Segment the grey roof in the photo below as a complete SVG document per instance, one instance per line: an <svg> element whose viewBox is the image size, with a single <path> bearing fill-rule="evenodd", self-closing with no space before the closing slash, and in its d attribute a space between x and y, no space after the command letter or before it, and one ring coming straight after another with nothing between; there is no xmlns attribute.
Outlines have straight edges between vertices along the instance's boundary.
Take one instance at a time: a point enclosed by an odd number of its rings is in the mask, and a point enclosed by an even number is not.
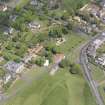
<svg viewBox="0 0 105 105"><path fill-rule="evenodd" d="M33 5L38 5L38 0L31 0L30 4Z"/></svg>
<svg viewBox="0 0 105 105"><path fill-rule="evenodd" d="M17 63L13 61L9 61L8 63L4 65L4 68L10 72L16 72L19 67L23 65L22 61L21 63Z"/></svg>

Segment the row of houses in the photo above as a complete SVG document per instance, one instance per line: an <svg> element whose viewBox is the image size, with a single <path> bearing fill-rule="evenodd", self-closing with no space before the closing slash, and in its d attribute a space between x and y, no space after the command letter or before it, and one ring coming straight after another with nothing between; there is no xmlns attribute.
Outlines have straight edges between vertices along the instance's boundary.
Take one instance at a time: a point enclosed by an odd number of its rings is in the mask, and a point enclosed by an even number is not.
<svg viewBox="0 0 105 105"><path fill-rule="evenodd" d="M97 39L96 39L91 43L90 44L87 49L87 54L95 58L96 56L96 51L105 41L105 33L103 31L102 35L99 35L101 36Z"/></svg>
<svg viewBox="0 0 105 105"><path fill-rule="evenodd" d="M0 78L1 83L0 81L0 83L6 84L10 81L16 78L18 74L19 74L25 69L25 65L30 61L32 61L30 60L34 57L36 57L36 56L43 48L43 46L39 44L38 44L33 48L29 49L27 55L25 55L25 56L20 63L18 63L14 61L9 61L1 67L6 71L6 72L5 76L2 78ZM3 58L3 57L0 57L1 61L5 60Z"/></svg>
<svg viewBox="0 0 105 105"><path fill-rule="evenodd" d="M105 54L103 54L95 60L96 63L101 65L104 66L105 66Z"/></svg>
<svg viewBox="0 0 105 105"><path fill-rule="evenodd" d="M88 46L87 51L88 56L90 56L94 58L96 63L97 63L104 66L105 64L105 54L104 54L101 56L97 58L96 56L97 54L96 55L97 51L97 50L105 41L105 33L103 32L101 36L97 39L96 39Z"/></svg>

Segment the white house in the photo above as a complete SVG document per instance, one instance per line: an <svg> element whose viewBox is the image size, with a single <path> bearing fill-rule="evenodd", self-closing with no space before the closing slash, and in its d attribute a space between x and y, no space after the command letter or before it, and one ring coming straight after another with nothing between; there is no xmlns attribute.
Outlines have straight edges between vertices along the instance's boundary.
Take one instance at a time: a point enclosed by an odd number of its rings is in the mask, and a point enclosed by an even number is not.
<svg viewBox="0 0 105 105"><path fill-rule="evenodd" d="M100 39L96 39L93 43L96 49L100 47L99 46L103 43Z"/></svg>
<svg viewBox="0 0 105 105"><path fill-rule="evenodd" d="M33 29L31 30L35 29L39 29L41 26L39 23L34 21L35 22L31 22L28 24L29 28Z"/></svg>
<svg viewBox="0 0 105 105"><path fill-rule="evenodd" d="M44 66L47 67L49 66L49 60L45 60Z"/></svg>
<svg viewBox="0 0 105 105"><path fill-rule="evenodd" d="M105 54L102 55L102 56L98 58L95 62L99 64L104 66L105 64Z"/></svg>

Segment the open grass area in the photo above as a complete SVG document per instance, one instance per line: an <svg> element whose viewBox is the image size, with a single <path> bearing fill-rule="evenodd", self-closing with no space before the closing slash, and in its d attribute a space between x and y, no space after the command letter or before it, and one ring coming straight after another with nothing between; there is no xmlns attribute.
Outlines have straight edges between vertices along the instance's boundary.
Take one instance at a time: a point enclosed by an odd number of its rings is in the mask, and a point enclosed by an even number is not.
<svg viewBox="0 0 105 105"><path fill-rule="evenodd" d="M22 76L21 79L17 80L12 87L9 88L7 92L7 95L14 94L3 104L6 105L45 105L96 105L89 88L84 79L81 75L73 75L68 72L70 71L65 70L61 70L54 75L55 76L51 76L45 71L47 71L46 68L39 68L39 67L34 70L31 70L25 73L26 74ZM80 49L76 49L79 51L75 51L75 49L85 41L86 41L86 37L78 35L74 35L74 33L72 33L68 38L68 36L66 37L67 41L58 48L62 50L62 52L64 52L71 60L71 56L73 55L77 57L79 53ZM68 56L67 54L68 54L72 51L74 51L74 53L72 53ZM73 61L74 61L77 59L75 58Z"/></svg>
<svg viewBox="0 0 105 105"><path fill-rule="evenodd" d="M104 71L100 68L99 67L92 64L90 64L90 66L92 69L92 73L94 80L98 81L99 82L105 79Z"/></svg>
<svg viewBox="0 0 105 105"><path fill-rule="evenodd" d="M21 88L20 92L19 92L13 97L11 97L9 101L5 104L3 105L31 105L65 105L95 105L94 99L93 99L88 86L85 82L83 78L80 76L75 75L77 76L72 75L66 70L61 70L63 71L59 71L56 75L52 76L51 77L48 73L42 74L43 75L39 76L39 79L33 80L31 84L32 85L27 85L23 88ZM37 74L37 75L41 73L35 73L32 71L34 75Z"/></svg>
<svg viewBox="0 0 105 105"><path fill-rule="evenodd" d="M99 90L105 104L105 81L104 84L103 84L99 86Z"/></svg>

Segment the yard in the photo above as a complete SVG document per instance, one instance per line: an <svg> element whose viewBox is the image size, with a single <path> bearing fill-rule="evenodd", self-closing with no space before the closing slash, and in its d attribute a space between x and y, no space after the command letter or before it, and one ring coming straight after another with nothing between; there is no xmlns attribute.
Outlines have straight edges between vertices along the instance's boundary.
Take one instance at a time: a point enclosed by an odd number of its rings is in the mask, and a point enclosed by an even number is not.
<svg viewBox="0 0 105 105"><path fill-rule="evenodd" d="M105 81L101 86L100 84L99 90L102 97L104 101L105 104Z"/></svg>
<svg viewBox="0 0 105 105"><path fill-rule="evenodd" d="M10 100L5 104L3 105L12 105L10 104L17 105L51 105L85 105L95 105L94 100L95 99L93 99L88 86L85 82L83 78L80 76L75 76L71 74L66 70L59 71L57 74L52 77L53 76L48 75L48 73L41 74L37 71L36 70L32 71L29 72L32 72L32 76L33 80L31 81L31 85L24 83L19 83L21 84L17 86L20 87L24 84L25 84L23 88L21 88L14 97L10 98ZM12 91L15 89L13 88L15 85L14 86L10 88L12 88Z"/></svg>
<svg viewBox="0 0 105 105"><path fill-rule="evenodd" d="M92 73L94 80L96 80L98 82L103 81L105 78L104 71L99 67L92 64L90 64L90 66L92 69Z"/></svg>

